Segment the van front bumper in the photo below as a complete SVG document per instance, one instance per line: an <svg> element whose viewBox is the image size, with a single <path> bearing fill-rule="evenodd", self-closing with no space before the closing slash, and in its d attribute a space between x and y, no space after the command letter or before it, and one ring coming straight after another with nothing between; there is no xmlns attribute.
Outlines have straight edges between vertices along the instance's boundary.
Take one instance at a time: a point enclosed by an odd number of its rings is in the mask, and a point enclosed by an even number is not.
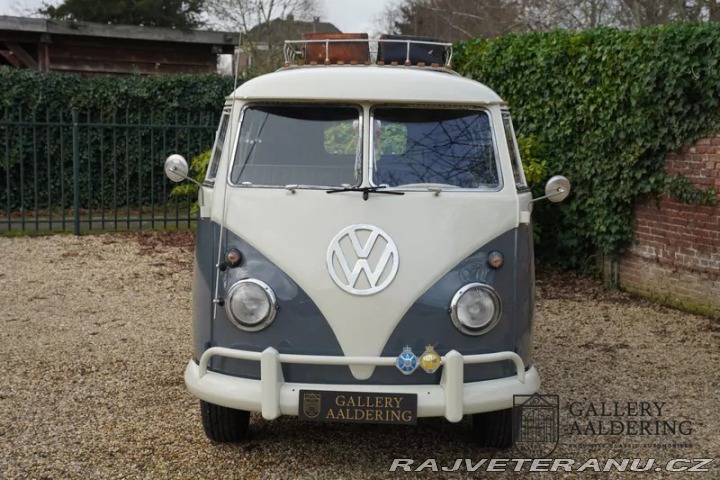
<svg viewBox="0 0 720 480"><path fill-rule="evenodd" d="M541 382L537 371L533 366L527 370L520 356L513 352L503 352L464 356L453 349L442 357L441 364L443 368L439 385L314 384L284 382L281 365L285 363L316 365L370 365L384 367L395 366L395 357L357 357L281 354L272 347L260 352L214 347L205 351L197 365L193 360L188 363L184 376L188 390L195 396L207 402L239 410L261 412L265 419L271 420L283 415L298 415L299 395L300 390L313 390L379 393L404 393L417 395L418 417L443 417L452 422L459 422L464 415L512 408L514 395L530 395L538 391ZM260 362L261 379L257 380L232 376L208 371L208 361L214 356ZM464 364L494 363L500 361L512 361L516 368L516 376L469 383L463 383Z"/></svg>

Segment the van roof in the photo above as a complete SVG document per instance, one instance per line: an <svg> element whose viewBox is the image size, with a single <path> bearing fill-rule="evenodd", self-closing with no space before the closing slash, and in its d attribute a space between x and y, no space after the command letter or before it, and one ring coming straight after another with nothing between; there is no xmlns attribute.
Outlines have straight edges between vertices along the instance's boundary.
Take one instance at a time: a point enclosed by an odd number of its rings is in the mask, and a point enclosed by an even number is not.
<svg viewBox="0 0 720 480"><path fill-rule="evenodd" d="M319 65L317 66L289 67L249 80L236 89L231 98L242 100L271 100L290 101L294 100L374 102L391 103L424 103L479 105L500 104L505 103L493 90L478 82L463 77L451 71L438 71L433 69L398 66L381 66Z"/></svg>

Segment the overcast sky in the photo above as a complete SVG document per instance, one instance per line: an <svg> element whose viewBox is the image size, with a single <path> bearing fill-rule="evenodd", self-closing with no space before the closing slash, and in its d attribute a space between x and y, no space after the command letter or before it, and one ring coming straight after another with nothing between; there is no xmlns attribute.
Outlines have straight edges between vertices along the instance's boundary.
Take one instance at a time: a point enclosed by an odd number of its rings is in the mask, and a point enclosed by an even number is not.
<svg viewBox="0 0 720 480"><path fill-rule="evenodd" d="M393 0L320 0L324 20L331 22L344 32L361 32L376 33L379 27L378 18L382 13L387 5L393 3ZM56 4L61 2L58 0L0 0L0 15L31 16L27 13L35 11L45 3Z"/></svg>

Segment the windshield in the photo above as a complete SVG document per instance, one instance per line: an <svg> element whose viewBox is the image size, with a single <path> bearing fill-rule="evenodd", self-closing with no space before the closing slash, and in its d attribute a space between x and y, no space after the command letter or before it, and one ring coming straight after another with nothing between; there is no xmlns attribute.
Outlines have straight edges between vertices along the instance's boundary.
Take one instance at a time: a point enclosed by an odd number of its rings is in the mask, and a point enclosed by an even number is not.
<svg viewBox="0 0 720 480"><path fill-rule="evenodd" d="M494 189L499 187L499 178L489 114L481 110L424 108L377 107L373 110L374 132L374 148L373 181L375 185L399 186L426 185L430 184L466 188L481 188Z"/></svg>
<svg viewBox="0 0 720 480"><path fill-rule="evenodd" d="M330 187L344 185L358 185L361 179L362 151L360 137L362 112L358 107L307 104L303 105L248 106L244 112L236 155L231 173L231 184L274 186L299 185Z"/></svg>

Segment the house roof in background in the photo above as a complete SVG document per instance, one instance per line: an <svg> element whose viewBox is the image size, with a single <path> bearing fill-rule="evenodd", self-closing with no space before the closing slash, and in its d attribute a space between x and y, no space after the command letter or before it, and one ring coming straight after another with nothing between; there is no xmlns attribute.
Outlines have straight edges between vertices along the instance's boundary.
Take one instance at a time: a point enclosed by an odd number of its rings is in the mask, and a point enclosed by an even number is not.
<svg viewBox="0 0 720 480"><path fill-rule="evenodd" d="M301 39L304 33L343 33L332 23L320 21L317 17L312 21L306 21L296 20L290 15L284 19L278 18L270 21L269 24L262 24L256 26L248 32L247 36L257 41L263 42L267 41L268 35L275 42L282 42L288 40Z"/></svg>

